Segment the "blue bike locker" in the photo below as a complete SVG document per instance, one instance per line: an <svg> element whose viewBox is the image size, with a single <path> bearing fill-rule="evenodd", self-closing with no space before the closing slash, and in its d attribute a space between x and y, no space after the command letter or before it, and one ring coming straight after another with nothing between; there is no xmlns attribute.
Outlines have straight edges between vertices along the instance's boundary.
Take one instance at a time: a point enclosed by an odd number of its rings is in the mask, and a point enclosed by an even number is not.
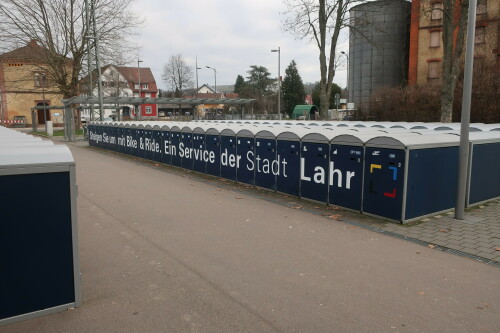
<svg viewBox="0 0 500 333"><path fill-rule="evenodd" d="M300 143L301 137L294 131L289 130L281 133L277 136L276 146L277 156L279 157L281 168L279 173L276 178L276 191L295 196L300 196Z"/></svg>
<svg viewBox="0 0 500 333"><path fill-rule="evenodd" d="M182 158L181 163L182 168L189 170L193 170L193 146L192 131L193 129L189 126L184 126L181 131L181 141L180 146L181 148L179 152Z"/></svg>
<svg viewBox="0 0 500 333"><path fill-rule="evenodd" d="M145 152L146 154L145 146L147 134L145 129L146 125L142 123L138 125L137 130L138 141L137 146L137 157L144 158L145 158Z"/></svg>
<svg viewBox="0 0 500 333"><path fill-rule="evenodd" d="M172 126L170 130L170 141L171 165L174 166L178 167L182 167L182 157L180 156L180 152L179 145L181 141L181 130L179 126Z"/></svg>
<svg viewBox="0 0 500 333"><path fill-rule="evenodd" d="M162 155L161 159L161 163L171 165L171 145L170 126L164 124L161 128Z"/></svg>
<svg viewBox="0 0 500 333"><path fill-rule="evenodd" d="M363 193L363 212L397 221L404 223L428 215L451 209L455 206L458 171L458 151L459 139L456 135L440 134L429 136L414 134L394 134L390 136L382 136L371 139L366 142L365 158L365 177Z"/></svg>
<svg viewBox="0 0 500 333"><path fill-rule="evenodd" d="M254 165L254 138L255 134L251 131L247 129L243 129L237 132L236 138L237 144L236 143L237 149L236 148L237 156L236 167L237 169L236 180L241 183L245 183L247 184L254 185L254 174L255 170Z"/></svg>
<svg viewBox="0 0 500 333"><path fill-rule="evenodd" d="M281 158L278 159L276 138L280 133L280 131L276 131L272 129L265 129L256 133L255 138L255 185L275 191L276 187L277 177L283 169Z"/></svg>
<svg viewBox="0 0 500 333"><path fill-rule="evenodd" d="M467 197L467 206L480 203L492 199L500 197L500 132L496 131L488 132L471 132L469 135L470 146L469 159L469 171Z"/></svg>
<svg viewBox="0 0 500 333"><path fill-rule="evenodd" d="M221 177L220 158L220 151L221 147L220 138L220 131L215 127L211 127L206 130L205 137L205 144L206 148L210 155L209 159L206 163L206 173L214 176Z"/></svg>
<svg viewBox="0 0 500 333"><path fill-rule="evenodd" d="M220 132L220 173L221 177L227 179L236 181L236 170L237 172L236 164L237 160L236 151L236 133L232 129L226 128Z"/></svg>
<svg viewBox="0 0 500 333"><path fill-rule="evenodd" d="M341 134L334 137L330 142L329 181L329 203L338 206L357 211L361 211L363 177L364 153L363 141L351 134Z"/></svg>
<svg viewBox="0 0 500 333"><path fill-rule="evenodd" d="M301 141L300 170L301 174L300 189L300 195L301 197L324 203L328 203L328 187L327 183L328 179L329 143L329 139L321 133L311 133L304 136Z"/></svg>
<svg viewBox="0 0 500 333"><path fill-rule="evenodd" d="M76 209L77 199L75 162L68 147L61 145L48 145L33 143L32 146L17 147L8 145L0 148L0 194L0 201L4 207L0 221L0 309L0 326L53 313L64 311L81 305L77 217ZM50 195L38 195L40 188L51 189ZM47 209L57 202L57 209Z"/></svg>
<svg viewBox="0 0 500 333"><path fill-rule="evenodd" d="M200 173L206 173L206 164L209 159L209 153L205 145L205 135L206 129L198 126L193 129L192 137L193 143L193 170Z"/></svg>
<svg viewBox="0 0 500 333"><path fill-rule="evenodd" d="M155 148L153 152L153 161L162 163L162 158L163 144L161 127L158 125L154 125L152 129L152 144L153 144Z"/></svg>
<svg viewBox="0 0 500 333"><path fill-rule="evenodd" d="M143 158L144 158L151 161L153 160L154 150L156 148L152 142L152 138L153 134L152 125L148 124L147 123L144 127L143 132Z"/></svg>

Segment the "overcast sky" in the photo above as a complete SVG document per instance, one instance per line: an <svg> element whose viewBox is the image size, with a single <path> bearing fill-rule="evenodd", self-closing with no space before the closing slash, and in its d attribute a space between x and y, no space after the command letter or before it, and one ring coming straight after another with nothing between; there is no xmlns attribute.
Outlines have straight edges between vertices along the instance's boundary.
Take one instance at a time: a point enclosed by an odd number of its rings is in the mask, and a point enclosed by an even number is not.
<svg viewBox="0 0 500 333"><path fill-rule="evenodd" d="M145 21L139 35L140 57L144 62L140 66L151 67L159 88L168 89L161 78L161 69L171 55L181 54L188 64L194 68L196 55L198 59L198 67L204 68L198 71L199 86L205 83L212 86L214 82L214 72L204 66L216 67L217 73L217 85L225 85L234 84L238 74L246 78L250 65L266 66L274 79L278 73L278 53L272 53L271 49L281 48L281 75L284 76L285 69L290 64L291 60L295 60L304 83L319 81L319 52L316 45L308 40L296 40L292 34L283 30L282 23L285 17L281 14L285 9L281 0L213 0L209 1L193 0L136 0L132 7L134 12L142 17ZM334 81L342 87L346 86L346 62L343 62L337 72ZM344 40L337 46L337 51L348 51L348 41Z"/></svg>

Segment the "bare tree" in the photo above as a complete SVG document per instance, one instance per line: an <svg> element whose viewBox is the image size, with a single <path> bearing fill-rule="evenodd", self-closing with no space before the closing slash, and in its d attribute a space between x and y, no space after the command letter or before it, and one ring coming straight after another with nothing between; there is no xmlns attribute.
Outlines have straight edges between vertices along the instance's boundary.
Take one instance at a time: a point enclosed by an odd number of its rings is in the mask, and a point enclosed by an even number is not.
<svg viewBox="0 0 500 333"><path fill-rule="evenodd" d="M181 54L177 54L170 57L167 62L163 67L162 75L162 79L167 85L172 87L172 91L178 96L182 95L185 89L192 88L194 84L193 75L193 71L192 67L188 66L185 62Z"/></svg>
<svg viewBox="0 0 500 333"><path fill-rule="evenodd" d="M77 95L79 78L85 74L83 65L86 60L87 45L90 29L86 22L85 7L83 0L1 0L0 5L0 45L7 50L26 45L26 41L35 40L40 47L37 62L41 71L46 72L66 99ZM127 38L133 36L134 29L141 24L140 20L133 14L129 10L132 0L88 0L93 1L96 14L96 24L99 35L100 50L103 63L110 62L119 58L120 62L124 62L123 55L131 53L132 44L127 42Z"/></svg>
<svg viewBox="0 0 500 333"><path fill-rule="evenodd" d="M290 31L300 39L309 38L315 42L319 50L320 74L321 72L320 85L320 115L324 120L328 114L329 101L332 90L332 84L336 69L336 51L337 43L341 29L347 26L346 16L349 9L354 5L362 2L365 0L284 0L287 10L286 14L288 15L284 22L284 28Z"/></svg>
<svg viewBox="0 0 500 333"><path fill-rule="evenodd" d="M467 23L467 15L469 4L469 0L444 0L443 5L443 32L442 36L443 40L443 80L441 90L441 122L451 122L452 119L455 89L460 72L464 48Z"/></svg>

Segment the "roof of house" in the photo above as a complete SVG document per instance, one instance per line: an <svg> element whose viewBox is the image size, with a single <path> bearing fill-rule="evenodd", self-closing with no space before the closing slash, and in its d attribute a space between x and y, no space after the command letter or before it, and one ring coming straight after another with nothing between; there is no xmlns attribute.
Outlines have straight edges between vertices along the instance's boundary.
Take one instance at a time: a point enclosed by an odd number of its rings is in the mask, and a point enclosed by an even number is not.
<svg viewBox="0 0 500 333"><path fill-rule="evenodd" d="M141 83L156 83L155 79L151 70L151 69L146 67L142 68L142 67L138 69L137 67L130 67L114 66L120 73L128 82L135 82L133 83L139 82L139 70L140 72L140 77Z"/></svg>
<svg viewBox="0 0 500 333"><path fill-rule="evenodd" d="M0 60L5 60L28 61L36 61L45 62L51 56L49 52L46 48L41 46L37 44L36 40L32 40L26 44L28 45L16 49L6 53L0 54ZM67 58L68 61L72 59Z"/></svg>

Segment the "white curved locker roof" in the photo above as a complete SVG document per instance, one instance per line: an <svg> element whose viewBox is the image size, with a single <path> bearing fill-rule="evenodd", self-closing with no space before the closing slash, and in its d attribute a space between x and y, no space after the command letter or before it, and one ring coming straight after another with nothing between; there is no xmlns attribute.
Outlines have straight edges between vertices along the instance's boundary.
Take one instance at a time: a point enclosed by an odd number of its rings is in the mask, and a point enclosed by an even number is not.
<svg viewBox="0 0 500 333"><path fill-rule="evenodd" d="M28 168L31 167L65 165L74 165L74 159L68 147L64 145L40 146L23 147L0 147L0 169L24 167Z"/></svg>
<svg viewBox="0 0 500 333"><path fill-rule="evenodd" d="M459 137L455 135L449 134L434 135L430 136L415 134L414 132L409 134L395 134L391 136L379 136L366 141L366 147L375 147L397 149L415 149L432 148L454 146L459 146Z"/></svg>

